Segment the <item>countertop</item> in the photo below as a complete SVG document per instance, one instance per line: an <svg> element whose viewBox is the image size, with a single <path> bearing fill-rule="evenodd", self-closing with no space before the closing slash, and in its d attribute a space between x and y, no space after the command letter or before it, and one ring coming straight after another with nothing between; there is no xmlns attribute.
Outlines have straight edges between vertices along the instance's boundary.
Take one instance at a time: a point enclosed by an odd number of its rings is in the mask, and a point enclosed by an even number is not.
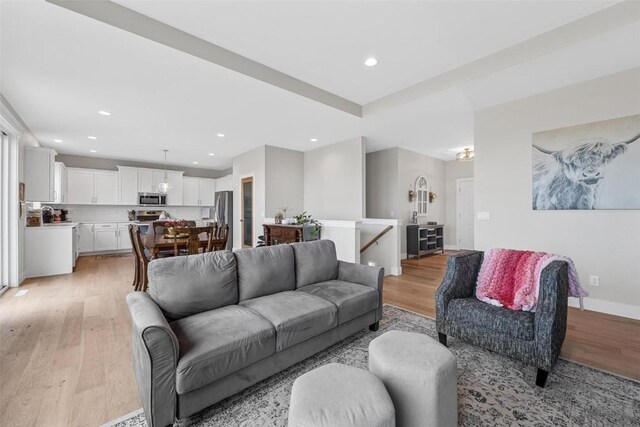
<svg viewBox="0 0 640 427"><path fill-rule="evenodd" d="M30 230L33 229L56 228L77 227L79 223L75 222L56 222L52 223L46 223L41 226L37 227L25 227Z"/></svg>

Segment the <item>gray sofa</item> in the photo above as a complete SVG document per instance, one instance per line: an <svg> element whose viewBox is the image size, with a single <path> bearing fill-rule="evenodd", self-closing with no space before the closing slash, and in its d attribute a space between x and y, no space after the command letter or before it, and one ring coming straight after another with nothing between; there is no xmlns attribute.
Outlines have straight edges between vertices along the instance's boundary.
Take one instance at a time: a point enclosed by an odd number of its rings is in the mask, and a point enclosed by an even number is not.
<svg viewBox="0 0 640 427"><path fill-rule="evenodd" d="M322 240L311 242L273 246L232 252L225 251L155 260L149 264L149 293L133 292L126 296L132 320L132 346L135 375L147 422L151 426L166 426L197 412L262 380L367 327L376 331L382 314L383 269L338 261L333 241Z"/></svg>

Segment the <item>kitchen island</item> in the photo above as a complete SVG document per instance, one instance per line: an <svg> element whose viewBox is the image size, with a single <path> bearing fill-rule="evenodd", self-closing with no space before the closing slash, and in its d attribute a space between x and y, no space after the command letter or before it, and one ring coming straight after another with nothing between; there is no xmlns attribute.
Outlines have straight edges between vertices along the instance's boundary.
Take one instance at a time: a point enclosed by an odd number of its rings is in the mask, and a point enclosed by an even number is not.
<svg viewBox="0 0 640 427"><path fill-rule="evenodd" d="M78 244L77 229L78 223L68 222L58 222L35 227L25 227L25 272L27 278L72 273L78 254Z"/></svg>

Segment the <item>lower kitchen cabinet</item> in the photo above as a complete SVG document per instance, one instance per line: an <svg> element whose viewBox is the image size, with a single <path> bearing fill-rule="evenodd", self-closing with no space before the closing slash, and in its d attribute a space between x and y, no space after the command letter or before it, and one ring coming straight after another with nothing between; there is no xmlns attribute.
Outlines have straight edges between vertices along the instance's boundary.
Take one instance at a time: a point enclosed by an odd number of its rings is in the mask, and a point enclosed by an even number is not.
<svg viewBox="0 0 640 427"><path fill-rule="evenodd" d="M81 223L79 226L79 253L106 252L124 250L132 250L131 241L128 232L128 228L129 222L115 223L101 223Z"/></svg>
<svg viewBox="0 0 640 427"><path fill-rule="evenodd" d="M80 253L93 252L94 250L94 223L81 223L78 227L78 249Z"/></svg>
<svg viewBox="0 0 640 427"><path fill-rule="evenodd" d="M97 252L113 250L118 250L118 232L116 223L96 223L94 229L94 251Z"/></svg>

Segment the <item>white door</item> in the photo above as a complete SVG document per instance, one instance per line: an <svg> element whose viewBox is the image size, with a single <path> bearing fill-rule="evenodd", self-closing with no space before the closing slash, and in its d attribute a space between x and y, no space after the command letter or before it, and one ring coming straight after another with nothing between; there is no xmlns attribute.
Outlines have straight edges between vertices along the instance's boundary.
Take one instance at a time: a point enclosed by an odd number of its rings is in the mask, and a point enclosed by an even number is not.
<svg viewBox="0 0 640 427"><path fill-rule="evenodd" d="M170 184L170 188L167 194L167 200L166 202L168 206L183 206L183 172L168 171L168 180Z"/></svg>
<svg viewBox="0 0 640 427"><path fill-rule="evenodd" d="M154 177L153 170L149 169L139 169L138 174L138 191L146 193L153 193L157 192L154 183Z"/></svg>
<svg viewBox="0 0 640 427"><path fill-rule="evenodd" d="M199 204L200 180L197 178L183 177L183 206L198 206Z"/></svg>
<svg viewBox="0 0 640 427"><path fill-rule="evenodd" d="M92 204L94 199L94 172L90 170L67 168L67 196L68 204Z"/></svg>
<svg viewBox="0 0 640 427"><path fill-rule="evenodd" d="M473 179L459 179L457 182L457 232L457 245L459 249L474 249L474 183Z"/></svg>
<svg viewBox="0 0 640 427"><path fill-rule="evenodd" d="M78 253L93 252L94 250L94 224L86 223L80 223L78 229L79 236L78 245Z"/></svg>
<svg viewBox="0 0 640 427"><path fill-rule="evenodd" d="M120 205L137 206L138 204L138 170L133 168L119 168L120 196Z"/></svg>
<svg viewBox="0 0 640 427"><path fill-rule="evenodd" d="M95 238L94 247L94 251L101 251L114 250L118 249L118 239L117 237L118 233L118 229L110 229L106 230L96 230L94 234L94 240Z"/></svg>
<svg viewBox="0 0 640 427"><path fill-rule="evenodd" d="M96 204L107 205L118 204L119 200L118 194L118 173L111 171L94 171L94 203Z"/></svg>
<svg viewBox="0 0 640 427"><path fill-rule="evenodd" d="M215 179L200 179L200 200L199 205L203 206L212 207L215 203Z"/></svg>

